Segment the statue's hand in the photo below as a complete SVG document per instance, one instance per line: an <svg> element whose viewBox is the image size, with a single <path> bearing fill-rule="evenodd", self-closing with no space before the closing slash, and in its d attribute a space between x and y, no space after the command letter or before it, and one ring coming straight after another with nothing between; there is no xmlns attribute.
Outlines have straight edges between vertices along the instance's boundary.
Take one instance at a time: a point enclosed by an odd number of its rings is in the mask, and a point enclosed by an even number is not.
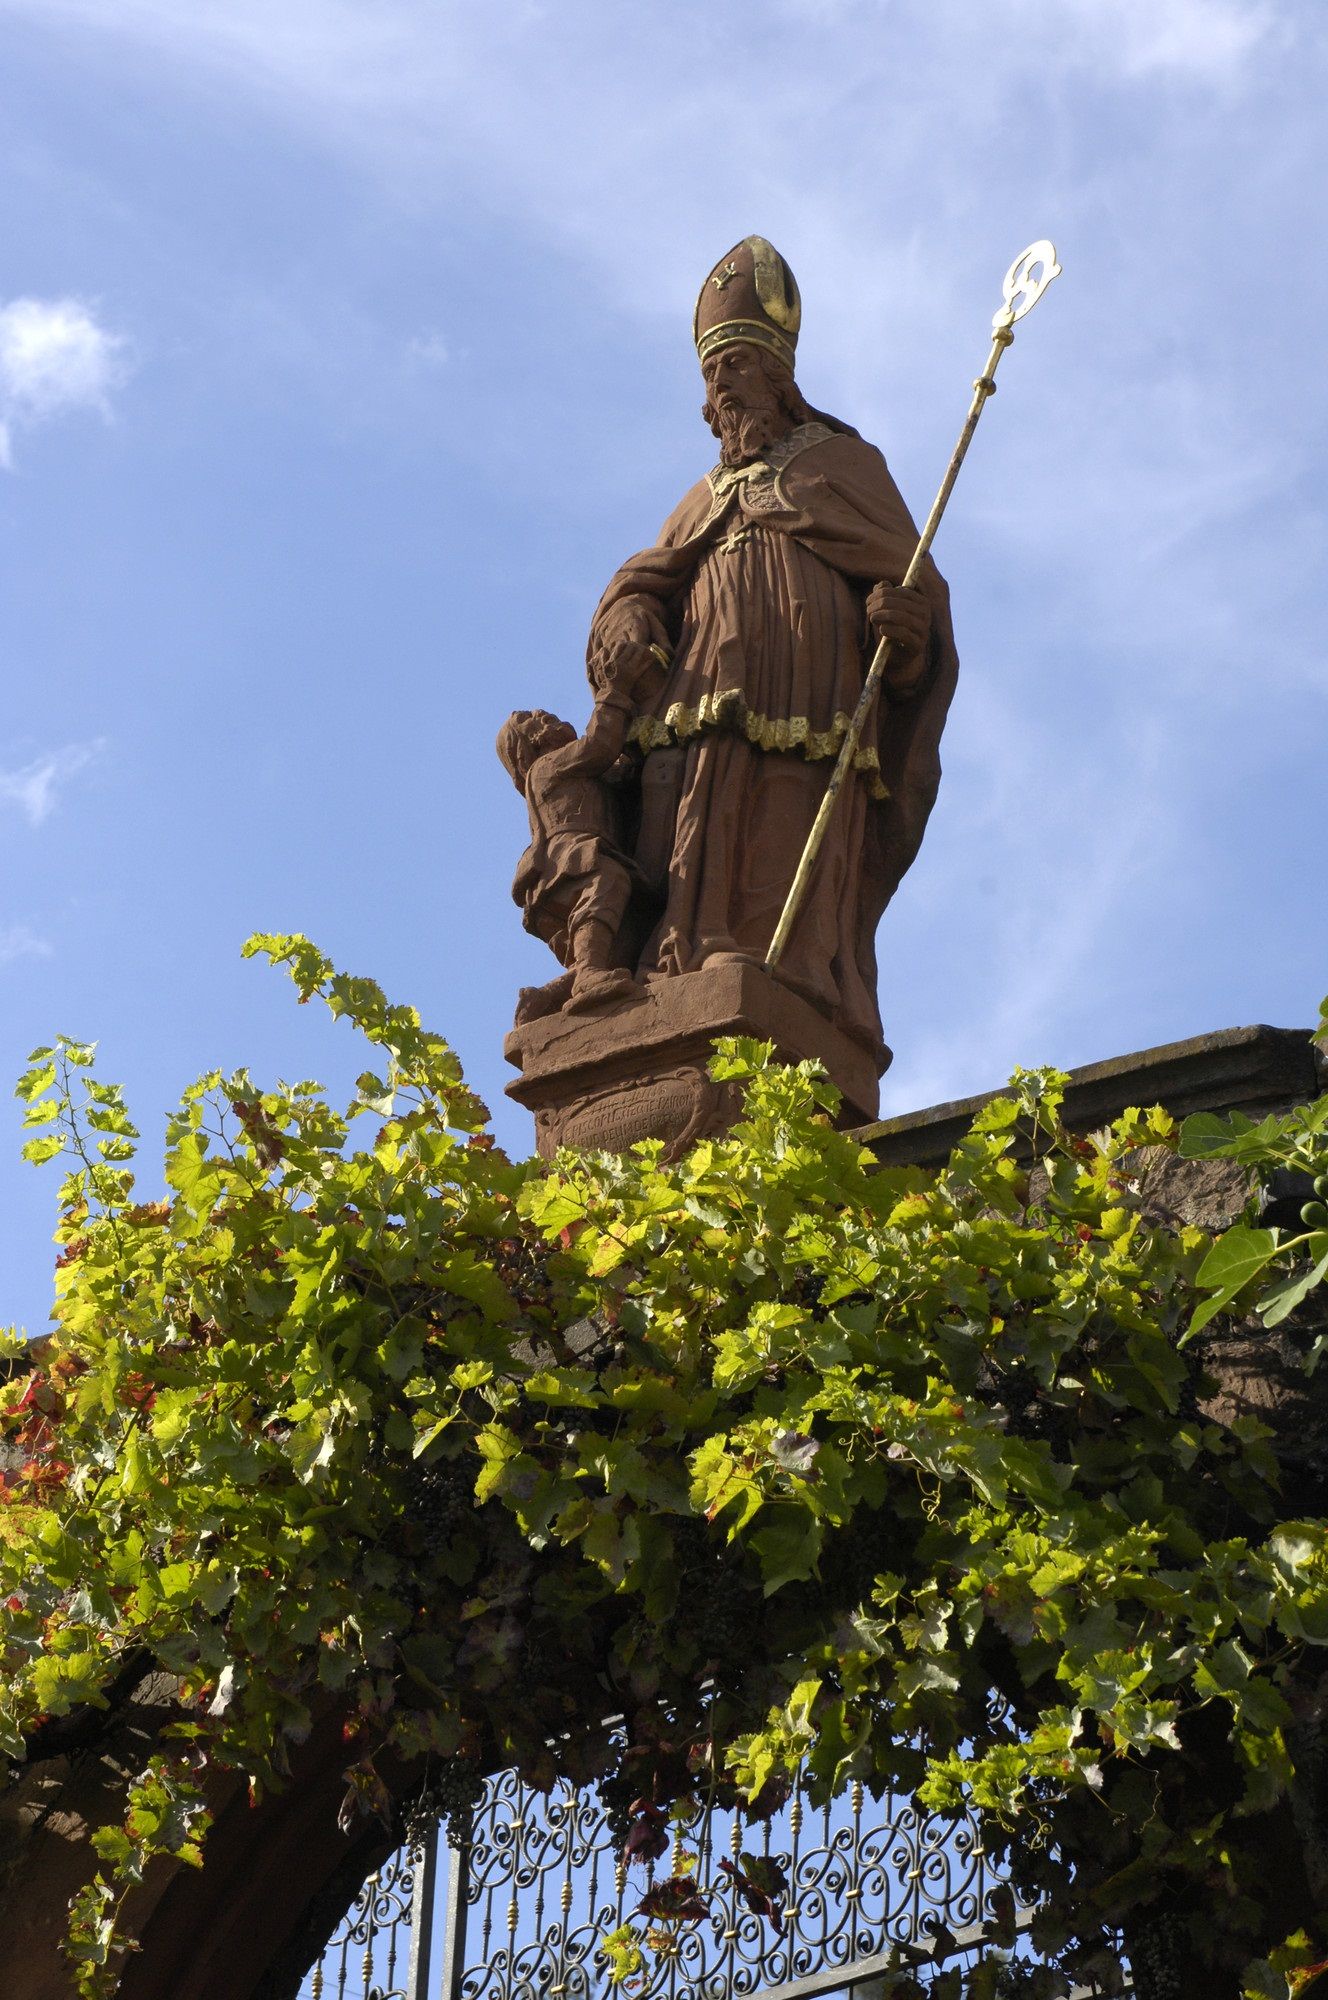
<svg viewBox="0 0 1328 2000"><path fill-rule="evenodd" d="M667 656L667 638L660 620L642 603L616 606L605 620L593 647L588 664L591 683L597 695L612 690L630 695L639 686L645 683L652 670L660 671Z"/></svg>
<svg viewBox="0 0 1328 2000"><path fill-rule="evenodd" d="M879 583L874 587L867 598L866 609L870 627L878 640L888 638L893 648L886 680L893 685L901 677L906 683L912 676L909 670L920 669L924 661L931 627L931 613L928 600L918 588Z"/></svg>
<svg viewBox="0 0 1328 2000"><path fill-rule="evenodd" d="M609 663L605 684L609 690L630 698L645 681L652 672L658 674L661 670L659 650L646 641L629 640L616 647Z"/></svg>

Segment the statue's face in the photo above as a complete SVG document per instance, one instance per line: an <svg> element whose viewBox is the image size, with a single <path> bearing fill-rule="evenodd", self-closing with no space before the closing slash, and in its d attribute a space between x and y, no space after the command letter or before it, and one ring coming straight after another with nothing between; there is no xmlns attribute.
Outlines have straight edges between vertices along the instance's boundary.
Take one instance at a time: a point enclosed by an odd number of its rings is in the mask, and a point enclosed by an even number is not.
<svg viewBox="0 0 1328 2000"><path fill-rule="evenodd" d="M762 364L759 350L748 342L736 342L721 348L707 357L702 368L710 405L722 415L726 409L752 410L771 406L776 400Z"/></svg>
<svg viewBox="0 0 1328 2000"><path fill-rule="evenodd" d="M500 739L500 752L518 785L524 788L530 767L536 759L547 751L576 740L576 731L571 725L544 710L514 711Z"/></svg>
<svg viewBox="0 0 1328 2000"><path fill-rule="evenodd" d="M576 731L571 725L546 711L531 711L525 734L526 746L526 770L537 759L550 750L561 747L576 740Z"/></svg>
<svg viewBox="0 0 1328 2000"><path fill-rule="evenodd" d="M702 415L721 442L721 461L729 466L747 463L788 428L788 415L762 351L751 343L737 341L709 355L701 365L708 395Z"/></svg>

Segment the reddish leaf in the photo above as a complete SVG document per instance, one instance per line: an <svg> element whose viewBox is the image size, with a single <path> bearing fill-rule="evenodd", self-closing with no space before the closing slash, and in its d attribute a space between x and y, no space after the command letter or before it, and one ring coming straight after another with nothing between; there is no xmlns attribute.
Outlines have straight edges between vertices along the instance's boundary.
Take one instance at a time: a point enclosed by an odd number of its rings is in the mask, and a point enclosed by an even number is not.
<svg viewBox="0 0 1328 2000"><path fill-rule="evenodd" d="M646 1799L638 1799L631 1807L632 1820L623 1849L624 1859L629 1863L638 1861L647 1862L660 1858L666 1851L669 1843L666 1814Z"/></svg>
<svg viewBox="0 0 1328 2000"><path fill-rule="evenodd" d="M754 1915L768 1919L775 1930L783 1929L784 1901L788 1892L787 1879L779 1862L771 1856L753 1856L743 1851L737 1865L725 1859L720 1859L719 1868L733 1879L735 1890L748 1910Z"/></svg>
<svg viewBox="0 0 1328 2000"><path fill-rule="evenodd" d="M689 1875L675 1875L650 1887L637 1907L637 1913L657 1921L674 1922L694 1922L705 1918L709 1913L708 1897L698 1891L694 1878Z"/></svg>

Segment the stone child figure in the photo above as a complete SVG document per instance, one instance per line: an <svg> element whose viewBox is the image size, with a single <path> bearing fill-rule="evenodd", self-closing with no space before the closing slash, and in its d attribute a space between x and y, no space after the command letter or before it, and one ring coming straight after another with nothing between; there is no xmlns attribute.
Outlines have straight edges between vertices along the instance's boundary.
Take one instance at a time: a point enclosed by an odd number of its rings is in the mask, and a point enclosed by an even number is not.
<svg viewBox="0 0 1328 2000"><path fill-rule="evenodd" d="M543 710L513 712L498 734L497 753L527 803L532 842L519 861L512 897L523 906L525 928L545 941L568 970L544 987L523 989L518 1006L517 1024L563 1008L573 1012L634 993L636 982L617 956L619 939L637 875L620 844L618 799L604 777L624 752L633 715L630 688L640 676L635 664L632 671L607 683L580 738L570 724Z"/></svg>

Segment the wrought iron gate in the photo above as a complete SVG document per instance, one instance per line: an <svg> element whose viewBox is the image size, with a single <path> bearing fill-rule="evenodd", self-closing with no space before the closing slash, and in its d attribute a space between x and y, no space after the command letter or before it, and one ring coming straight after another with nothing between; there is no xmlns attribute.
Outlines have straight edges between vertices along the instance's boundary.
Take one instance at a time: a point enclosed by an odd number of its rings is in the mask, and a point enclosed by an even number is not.
<svg viewBox="0 0 1328 2000"><path fill-rule="evenodd" d="M973 1821L927 1817L906 1800L873 1801L857 1785L827 1807L813 1807L797 1792L774 1821L749 1825L738 1812L707 1811L685 1829L672 1852L648 1868L624 1868L603 1808L593 1797L564 1786L543 1797L506 1772L489 1782L466 1847L453 1850L435 1831L418 1853L403 1849L367 1883L303 1987L301 2000L607 2000L613 1990L597 1950L600 1937L630 1917L653 1878L673 1873L680 1846L697 1857L697 1877L712 1891L706 1918L682 1927L675 1950L651 1954L634 2000L808 2000L820 1995L881 1992L881 1974L904 1965L962 1964L973 1956L998 1882ZM744 1850L777 1858L790 1887L781 1922L751 1913L720 1861L737 1861Z"/></svg>

